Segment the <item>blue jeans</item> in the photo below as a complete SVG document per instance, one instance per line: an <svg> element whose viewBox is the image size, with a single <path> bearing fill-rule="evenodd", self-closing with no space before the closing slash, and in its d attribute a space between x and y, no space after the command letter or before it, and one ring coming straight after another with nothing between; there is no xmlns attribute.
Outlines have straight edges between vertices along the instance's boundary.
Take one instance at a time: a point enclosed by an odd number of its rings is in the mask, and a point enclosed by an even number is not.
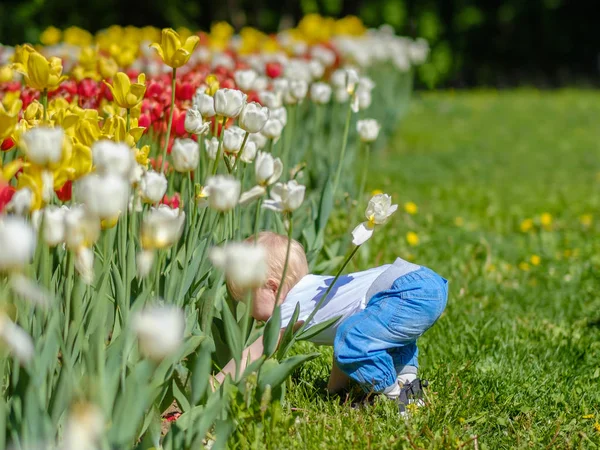
<svg viewBox="0 0 600 450"><path fill-rule="evenodd" d="M397 279L390 289L376 294L370 300L364 310L346 319L338 328L334 343L334 357L338 367L352 379L361 384L366 391L381 392L394 384L398 373L416 372L418 355L416 340L435 323L445 308L447 300L447 281L428 268L422 267Z"/></svg>

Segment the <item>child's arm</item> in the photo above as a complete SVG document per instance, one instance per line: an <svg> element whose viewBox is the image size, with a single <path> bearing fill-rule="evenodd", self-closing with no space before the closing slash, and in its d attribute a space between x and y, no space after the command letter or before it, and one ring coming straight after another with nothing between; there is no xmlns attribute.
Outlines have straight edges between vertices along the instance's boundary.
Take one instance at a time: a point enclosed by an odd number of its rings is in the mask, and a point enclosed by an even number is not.
<svg viewBox="0 0 600 450"><path fill-rule="evenodd" d="M327 387L328 393L335 393L341 390L346 387L349 381L349 377L339 368L334 359L331 372Z"/></svg>

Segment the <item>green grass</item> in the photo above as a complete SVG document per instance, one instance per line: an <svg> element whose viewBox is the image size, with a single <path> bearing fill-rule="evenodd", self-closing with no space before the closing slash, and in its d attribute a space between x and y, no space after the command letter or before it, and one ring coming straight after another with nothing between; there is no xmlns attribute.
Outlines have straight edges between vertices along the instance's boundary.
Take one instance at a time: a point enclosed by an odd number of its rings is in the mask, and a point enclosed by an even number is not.
<svg viewBox="0 0 600 450"><path fill-rule="evenodd" d="M600 93L589 91L546 92L521 90L506 92L428 93L414 99L410 112L387 150L375 156L368 187L388 191L399 204L413 200L420 209L413 217L402 211L373 238L353 269L386 263L399 256L430 267L451 281L448 307L436 325L419 340L421 376L431 381L427 405L405 422L391 403L381 399L372 406L357 410L324 394L332 353L331 348L320 348L324 356L304 366L290 379L281 427L272 438L272 448L488 448L597 448L600 444L600 431L593 426L600 421L600 306L598 274L600 263L599 216L600 132ZM415 231L421 240L418 246L408 246L405 236L408 231ZM531 217L535 225L529 233L520 230L521 221ZM545 229L539 220L542 213L552 214L552 224ZM593 214L590 227L581 222L582 214ZM532 254L540 257L539 266L531 263ZM307 350L310 344L300 344L297 351Z"/></svg>

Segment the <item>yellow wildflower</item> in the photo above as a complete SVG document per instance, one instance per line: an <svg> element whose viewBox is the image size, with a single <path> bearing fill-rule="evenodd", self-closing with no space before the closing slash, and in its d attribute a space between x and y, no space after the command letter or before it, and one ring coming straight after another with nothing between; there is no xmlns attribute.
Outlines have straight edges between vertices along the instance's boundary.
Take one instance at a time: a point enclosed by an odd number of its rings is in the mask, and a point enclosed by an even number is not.
<svg viewBox="0 0 600 450"><path fill-rule="evenodd" d="M595 431L598 433L600 433L600 424L599 422L595 422L594 427Z"/></svg>
<svg viewBox="0 0 600 450"><path fill-rule="evenodd" d="M383 191L378 189L376 189L371 192L371 196L373 196L378 195L383 193Z"/></svg>
<svg viewBox="0 0 600 450"><path fill-rule="evenodd" d="M541 259L540 256L536 255L532 255L530 258L530 261L533 266L537 266L541 263Z"/></svg>
<svg viewBox="0 0 600 450"><path fill-rule="evenodd" d="M587 415L583 415L582 418L585 419L590 419L594 418L594 414L585 414Z"/></svg>
<svg viewBox="0 0 600 450"><path fill-rule="evenodd" d="M418 210L418 209L417 205L413 202L407 202L404 204L404 208L407 213L411 215L413 215L417 214Z"/></svg>
<svg viewBox="0 0 600 450"><path fill-rule="evenodd" d="M593 220L593 218L592 214L584 214L580 216L580 222L585 228L589 228L592 224Z"/></svg>
<svg viewBox="0 0 600 450"><path fill-rule="evenodd" d="M61 30L53 26L50 26L43 31L40 36L40 41L43 45L48 46L54 45L60 42L62 35Z"/></svg>
<svg viewBox="0 0 600 450"><path fill-rule="evenodd" d="M523 271L529 271L530 269L530 265L526 262L523 262L519 263L519 269Z"/></svg>
<svg viewBox="0 0 600 450"><path fill-rule="evenodd" d="M149 46L155 49L165 64L175 69L184 65L189 61L192 53L200 41L198 36L190 36L182 43L179 35L175 30L168 28L162 30L161 39L161 43L154 43Z"/></svg>
<svg viewBox="0 0 600 450"><path fill-rule="evenodd" d="M542 213L540 217L540 222L545 229L550 229L553 221L553 216L549 213Z"/></svg>
<svg viewBox="0 0 600 450"><path fill-rule="evenodd" d="M464 220L463 218L459 216L454 219L454 223L457 227L461 227L464 226Z"/></svg>
<svg viewBox="0 0 600 450"><path fill-rule="evenodd" d="M412 231L408 231L406 235L406 240L410 246L417 246L419 243L419 239L418 234Z"/></svg>
<svg viewBox="0 0 600 450"><path fill-rule="evenodd" d="M520 230L524 233L526 233L533 229L534 223L532 219L528 218L528 219L523 220L520 225Z"/></svg>
<svg viewBox="0 0 600 450"><path fill-rule="evenodd" d="M122 72L118 72L115 77L112 85L106 82L104 82L111 92L115 103L122 108L127 109L133 108L142 101L146 90L145 81L145 74L141 73L138 77L138 82L132 84L128 76Z"/></svg>

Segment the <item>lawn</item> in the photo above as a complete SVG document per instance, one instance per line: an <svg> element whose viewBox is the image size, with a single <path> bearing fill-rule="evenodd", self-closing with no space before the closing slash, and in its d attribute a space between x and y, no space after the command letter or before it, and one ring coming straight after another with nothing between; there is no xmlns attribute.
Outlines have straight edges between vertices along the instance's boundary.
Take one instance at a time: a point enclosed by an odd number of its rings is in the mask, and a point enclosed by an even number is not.
<svg viewBox="0 0 600 450"><path fill-rule="evenodd" d="M600 92L570 90L554 92L518 90L504 91L448 92L416 95L408 114L388 148L375 156L367 187L390 193L401 206L410 201L419 207L415 215L402 211L371 240L352 270L390 262L398 256L430 267L451 281L448 308L434 327L419 341L421 377L430 380L427 405L405 422L391 403L380 398L374 405L357 408L324 393L333 351L321 347L322 356L302 367L288 383L288 393L281 421L267 440L271 448L597 448L600 444L600 303L597 273L600 263L599 223L600 143ZM419 244L410 246L405 238L408 231L417 233ZM308 350L309 344L299 344L295 351Z"/></svg>

